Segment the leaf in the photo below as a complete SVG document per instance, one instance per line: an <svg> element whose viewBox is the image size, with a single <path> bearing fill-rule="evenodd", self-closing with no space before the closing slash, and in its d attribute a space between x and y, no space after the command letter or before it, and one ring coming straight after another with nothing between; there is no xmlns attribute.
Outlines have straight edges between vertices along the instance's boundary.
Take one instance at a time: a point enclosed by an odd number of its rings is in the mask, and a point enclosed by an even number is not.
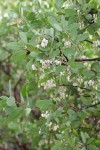
<svg viewBox="0 0 100 150"><path fill-rule="evenodd" d="M36 102L36 106L40 108L40 109L44 111L50 109L51 106L53 106L53 104L51 100L39 100Z"/></svg>
<svg viewBox="0 0 100 150"><path fill-rule="evenodd" d="M50 58L54 59L56 57L59 55L59 51L58 50L54 50L56 51L53 51L49 54Z"/></svg>
<svg viewBox="0 0 100 150"><path fill-rule="evenodd" d="M72 48L67 48L63 50L63 54L66 56L71 55L75 55L76 52L74 48L70 47Z"/></svg>
<svg viewBox="0 0 100 150"><path fill-rule="evenodd" d="M86 33L78 35L77 39L75 39L79 42L83 41L88 38L88 34Z"/></svg>
<svg viewBox="0 0 100 150"><path fill-rule="evenodd" d="M15 98L11 96L10 96L7 101L7 105L10 106L16 106L15 102Z"/></svg>
<svg viewBox="0 0 100 150"><path fill-rule="evenodd" d="M65 20L65 16L62 16L61 19L61 23L64 30L68 30L68 21Z"/></svg>
<svg viewBox="0 0 100 150"><path fill-rule="evenodd" d="M77 23L73 23L69 26L68 30L77 30L79 28L79 24Z"/></svg>
<svg viewBox="0 0 100 150"><path fill-rule="evenodd" d="M64 2L64 0L56 0L55 7L56 5L57 9L60 9L62 6Z"/></svg>
<svg viewBox="0 0 100 150"><path fill-rule="evenodd" d="M21 47L23 47L21 43L15 42L11 42L7 44L7 48L13 50L19 50L23 48Z"/></svg>
<svg viewBox="0 0 100 150"><path fill-rule="evenodd" d="M95 73L94 72L89 70L85 70L85 72L84 70L82 74L86 77L90 79L90 78L95 77Z"/></svg>
<svg viewBox="0 0 100 150"><path fill-rule="evenodd" d="M49 15L48 20L51 26L55 28L56 30L61 31L62 31L62 28L54 17L50 16Z"/></svg>
<svg viewBox="0 0 100 150"><path fill-rule="evenodd" d="M71 9L65 9L65 15L68 17L72 16L77 15L75 10Z"/></svg>
<svg viewBox="0 0 100 150"><path fill-rule="evenodd" d="M20 37L23 42L26 43L28 42L27 39L26 33L24 32L19 32Z"/></svg>
<svg viewBox="0 0 100 150"><path fill-rule="evenodd" d="M1 96L0 99L4 100L5 102L6 100L7 102L8 98L7 96Z"/></svg>
<svg viewBox="0 0 100 150"><path fill-rule="evenodd" d="M44 30L44 34L49 35L52 37L54 37L54 29L52 28L48 29L46 29Z"/></svg>
<svg viewBox="0 0 100 150"><path fill-rule="evenodd" d="M0 100L0 111L3 110L3 109L6 105L6 101L2 100Z"/></svg>
<svg viewBox="0 0 100 150"><path fill-rule="evenodd" d="M85 135L82 131L81 134L81 136L83 143L86 143L86 140Z"/></svg>
<svg viewBox="0 0 100 150"><path fill-rule="evenodd" d="M38 49L32 45L30 44L28 44L26 45L29 50L30 51L34 51L32 52L39 53L40 52L39 49Z"/></svg>
<svg viewBox="0 0 100 150"><path fill-rule="evenodd" d="M64 71L66 68L66 66L56 66L54 69L55 73L58 74L62 71Z"/></svg>
<svg viewBox="0 0 100 150"><path fill-rule="evenodd" d="M31 111L31 108L26 108L25 111L27 117L30 113Z"/></svg>
<svg viewBox="0 0 100 150"><path fill-rule="evenodd" d="M83 63L81 62L79 62L69 61L69 65L73 68L78 68L78 69L83 67Z"/></svg>
<svg viewBox="0 0 100 150"><path fill-rule="evenodd" d="M24 115L24 110L21 108L15 108L9 115L7 119L8 122L13 121L18 119Z"/></svg>
<svg viewBox="0 0 100 150"><path fill-rule="evenodd" d="M21 50L16 52L11 56L11 61L12 61L20 63L23 61L24 60L25 62L26 58L26 51L25 50ZM21 61L21 62L20 62L20 61Z"/></svg>
<svg viewBox="0 0 100 150"><path fill-rule="evenodd" d="M63 149L62 145L60 141L55 141L55 143L51 149L52 150L63 150Z"/></svg>
<svg viewBox="0 0 100 150"><path fill-rule="evenodd" d="M92 145L92 144L88 146L88 150L99 150L99 148L94 145Z"/></svg>
<svg viewBox="0 0 100 150"><path fill-rule="evenodd" d="M91 69L95 70L96 72L100 72L100 63L99 62L95 62L91 65Z"/></svg>

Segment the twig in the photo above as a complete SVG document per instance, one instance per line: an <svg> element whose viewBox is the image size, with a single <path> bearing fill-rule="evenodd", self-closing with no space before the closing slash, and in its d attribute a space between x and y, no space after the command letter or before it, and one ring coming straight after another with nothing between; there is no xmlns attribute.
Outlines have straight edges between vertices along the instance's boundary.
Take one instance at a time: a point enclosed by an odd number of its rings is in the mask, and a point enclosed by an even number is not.
<svg viewBox="0 0 100 150"><path fill-rule="evenodd" d="M74 88L79 88L85 90L92 91L90 89L78 86L74 86L70 84L62 84L58 86L70 86Z"/></svg>
<svg viewBox="0 0 100 150"><path fill-rule="evenodd" d="M91 44L95 44L93 42L89 40L84 40L87 42ZM100 45L96 46L99 48L100 48Z"/></svg>
<svg viewBox="0 0 100 150"><path fill-rule="evenodd" d="M96 58L84 58L80 59L79 57L79 59L75 59L75 62L81 62L94 61L100 61L100 58L98 57Z"/></svg>
<svg viewBox="0 0 100 150"><path fill-rule="evenodd" d="M96 103L87 107L86 108L86 109L92 107L94 107L100 104L100 102L99 102L97 103Z"/></svg>

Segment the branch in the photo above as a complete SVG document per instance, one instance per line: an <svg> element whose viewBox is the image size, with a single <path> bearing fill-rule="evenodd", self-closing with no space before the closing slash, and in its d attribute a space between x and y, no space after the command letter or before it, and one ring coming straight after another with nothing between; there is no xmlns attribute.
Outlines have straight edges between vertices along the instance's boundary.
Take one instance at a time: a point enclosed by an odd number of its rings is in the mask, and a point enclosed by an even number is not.
<svg viewBox="0 0 100 150"><path fill-rule="evenodd" d="M78 86L74 86L70 84L63 84L58 86L70 86L74 88L79 88L84 90L91 91L90 89Z"/></svg>
<svg viewBox="0 0 100 150"><path fill-rule="evenodd" d="M13 92L15 100L17 107L19 107L21 102L20 96L20 92L18 88L18 86L23 80L22 76L24 72L22 72L18 80L13 89Z"/></svg>
<svg viewBox="0 0 100 150"><path fill-rule="evenodd" d="M75 62L81 62L94 61L100 61L100 57L96 57L98 58L85 58L79 59L75 59Z"/></svg>
<svg viewBox="0 0 100 150"><path fill-rule="evenodd" d="M84 40L87 42L91 44L95 44L93 42L89 40ZM100 45L96 46L99 48L100 48Z"/></svg>
<svg viewBox="0 0 100 150"><path fill-rule="evenodd" d="M100 104L100 102L97 103L89 106L85 109L92 107L94 107Z"/></svg>

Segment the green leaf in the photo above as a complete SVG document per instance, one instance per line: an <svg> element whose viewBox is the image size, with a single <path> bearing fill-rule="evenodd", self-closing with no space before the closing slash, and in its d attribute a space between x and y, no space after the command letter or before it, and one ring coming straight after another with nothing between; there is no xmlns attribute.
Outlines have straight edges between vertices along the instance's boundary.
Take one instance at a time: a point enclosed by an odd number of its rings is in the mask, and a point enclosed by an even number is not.
<svg viewBox="0 0 100 150"><path fill-rule="evenodd" d="M85 72L84 70L82 74L86 77L90 79L90 78L95 77L95 73L94 72L89 70L85 70Z"/></svg>
<svg viewBox="0 0 100 150"><path fill-rule="evenodd" d="M28 42L27 39L26 33L24 32L19 32L20 37L23 42L26 43Z"/></svg>
<svg viewBox="0 0 100 150"><path fill-rule="evenodd" d="M91 69L97 72L100 72L100 63L99 62L95 62L91 65Z"/></svg>
<svg viewBox="0 0 100 150"><path fill-rule="evenodd" d="M68 21L66 21L65 16L62 16L61 19L61 23L64 30L68 30Z"/></svg>
<svg viewBox="0 0 100 150"><path fill-rule="evenodd" d="M99 150L99 148L94 145L92 145L92 144L88 146L88 150Z"/></svg>
<svg viewBox="0 0 100 150"><path fill-rule="evenodd" d="M20 63L23 61L24 60L25 62L26 58L26 51L25 50L21 50L16 52L11 56L11 61L12 61ZM20 62L20 61L21 61L21 62Z"/></svg>
<svg viewBox="0 0 100 150"><path fill-rule="evenodd" d="M54 29L52 28L48 29L45 29L44 34L48 35L52 37L54 37Z"/></svg>
<svg viewBox="0 0 100 150"><path fill-rule="evenodd" d="M25 111L27 117L30 113L31 111L31 108L26 108Z"/></svg>
<svg viewBox="0 0 100 150"><path fill-rule="evenodd" d="M15 98L11 96L10 96L7 101L7 105L10 106L16 106L15 102Z"/></svg>
<svg viewBox="0 0 100 150"><path fill-rule="evenodd" d="M15 42L11 42L7 44L7 48L13 50L19 50L23 48L23 45L21 43Z"/></svg>
<svg viewBox="0 0 100 150"><path fill-rule="evenodd" d="M76 52L74 48L70 47L71 48L67 48L63 50L63 54L66 56L71 55L75 55Z"/></svg>
<svg viewBox="0 0 100 150"><path fill-rule="evenodd" d="M88 34L86 33L78 35L77 39L75 39L79 42L83 41L88 38Z"/></svg>
<svg viewBox="0 0 100 150"><path fill-rule="evenodd" d="M3 109L6 105L6 101L2 100L0 100L0 111L3 110Z"/></svg>
<svg viewBox="0 0 100 150"><path fill-rule="evenodd" d="M70 25L68 29L68 30L72 31L70 30L77 30L79 28L79 24L78 23L74 23Z"/></svg>
<svg viewBox="0 0 100 150"><path fill-rule="evenodd" d="M51 26L55 28L56 30L61 31L62 31L62 28L54 17L50 16L49 15L48 20Z"/></svg>
<svg viewBox="0 0 100 150"><path fill-rule="evenodd" d="M83 143L86 143L86 140L85 135L82 131L81 134L81 136Z"/></svg>
<svg viewBox="0 0 100 150"><path fill-rule="evenodd" d="M26 45L29 50L30 51L34 51L32 52L39 53L40 52L39 49L38 49L32 45L30 44L28 44Z"/></svg>
<svg viewBox="0 0 100 150"><path fill-rule="evenodd" d="M53 104L51 100L38 100L36 103L37 108L38 107L43 111L47 110L51 108L52 105L53 107Z"/></svg>
<svg viewBox="0 0 100 150"><path fill-rule="evenodd" d="M60 9L62 6L64 2L64 0L56 0L55 7L56 5L57 9Z"/></svg>
<svg viewBox="0 0 100 150"><path fill-rule="evenodd" d="M79 62L69 61L69 65L73 68L78 68L78 69L83 67L83 63L81 62Z"/></svg>
<svg viewBox="0 0 100 150"><path fill-rule="evenodd" d="M24 115L24 110L21 108L16 108L12 111L11 112L8 117L7 120L8 122L16 120L20 118Z"/></svg>
<svg viewBox="0 0 100 150"><path fill-rule="evenodd" d="M68 17L72 16L77 15L75 10L71 9L65 9L65 13L66 17Z"/></svg>
<svg viewBox="0 0 100 150"><path fill-rule="evenodd" d="M55 141L55 143L51 149L52 150L63 150L63 149L62 145L60 141Z"/></svg>

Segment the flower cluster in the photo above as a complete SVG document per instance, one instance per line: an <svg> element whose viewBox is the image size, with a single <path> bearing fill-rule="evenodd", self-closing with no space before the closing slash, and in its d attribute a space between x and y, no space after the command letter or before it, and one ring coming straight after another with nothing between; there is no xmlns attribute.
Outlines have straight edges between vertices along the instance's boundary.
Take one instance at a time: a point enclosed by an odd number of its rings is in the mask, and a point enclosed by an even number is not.
<svg viewBox="0 0 100 150"><path fill-rule="evenodd" d="M49 112L47 110L46 112L41 114L41 117L44 117L46 120L49 116Z"/></svg>
<svg viewBox="0 0 100 150"><path fill-rule="evenodd" d="M44 38L41 43L41 47L45 48L48 44L48 40Z"/></svg>
<svg viewBox="0 0 100 150"><path fill-rule="evenodd" d="M56 59L57 60L51 60L49 59L45 60L41 59L40 62L42 64L42 68L45 68L43 69L50 67L50 65L54 63L56 65L61 65L61 61Z"/></svg>
<svg viewBox="0 0 100 150"><path fill-rule="evenodd" d="M64 86L60 86L58 89L58 93L57 93L59 100L60 101L66 97L66 87Z"/></svg>
<svg viewBox="0 0 100 150"><path fill-rule="evenodd" d="M85 87L90 86L94 86L95 82L92 80L88 80L90 81L85 81L84 83Z"/></svg>
<svg viewBox="0 0 100 150"><path fill-rule="evenodd" d="M40 60L41 65L42 63L42 68L46 68L50 67L51 63L52 65L52 60L48 60L50 59L46 60Z"/></svg>
<svg viewBox="0 0 100 150"><path fill-rule="evenodd" d="M93 41L93 47L96 48L99 46L100 46L100 41L98 39L97 41Z"/></svg>
<svg viewBox="0 0 100 150"><path fill-rule="evenodd" d="M60 60L56 60L53 62L57 65L61 65L61 61Z"/></svg>
<svg viewBox="0 0 100 150"><path fill-rule="evenodd" d="M55 84L53 79L48 80L46 82L42 83L41 82L41 86L44 86L45 91L46 89L50 89L56 87L56 84Z"/></svg>
<svg viewBox="0 0 100 150"><path fill-rule="evenodd" d="M33 64L32 66L32 70L37 70L36 66Z"/></svg>
<svg viewBox="0 0 100 150"><path fill-rule="evenodd" d="M65 41L64 43L64 47L66 47L66 48L71 46L71 42L69 41Z"/></svg>
<svg viewBox="0 0 100 150"><path fill-rule="evenodd" d="M46 123L46 125L49 129L50 130L57 131L59 127L59 125L55 124L54 125L51 121L50 123Z"/></svg>
<svg viewBox="0 0 100 150"><path fill-rule="evenodd" d="M84 23L85 22L81 21L80 20L79 25L80 30L82 30L84 27Z"/></svg>

